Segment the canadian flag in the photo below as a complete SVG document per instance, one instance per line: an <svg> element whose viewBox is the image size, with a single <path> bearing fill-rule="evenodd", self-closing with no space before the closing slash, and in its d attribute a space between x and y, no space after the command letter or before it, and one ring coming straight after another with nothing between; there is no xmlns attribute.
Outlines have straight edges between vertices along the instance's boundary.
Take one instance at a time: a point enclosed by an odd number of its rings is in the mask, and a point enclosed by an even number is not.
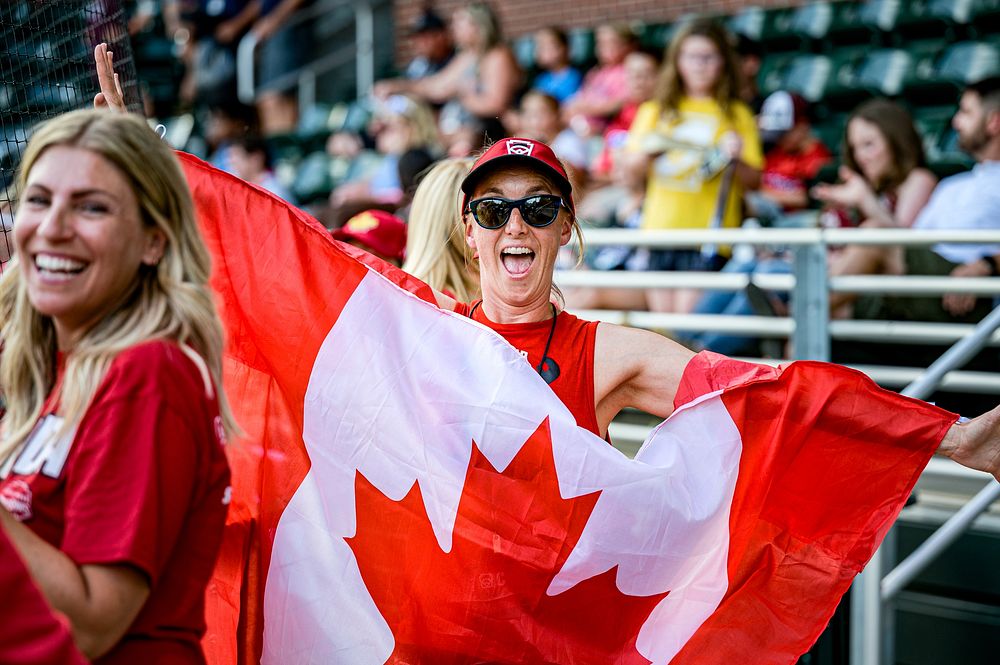
<svg viewBox="0 0 1000 665"><path fill-rule="evenodd" d="M791 663L816 640L852 579L874 551L955 415L879 389L860 373L830 365L802 362L778 370L700 353L687 367L672 416L656 428L633 460L583 429L522 357L500 337L469 319L436 308L423 284L333 239L315 221L277 199L186 155L181 156L214 260L213 282L227 329L226 388L246 437L230 447L234 492L220 564L208 594L207 654L212 663L777 663Z"/></svg>

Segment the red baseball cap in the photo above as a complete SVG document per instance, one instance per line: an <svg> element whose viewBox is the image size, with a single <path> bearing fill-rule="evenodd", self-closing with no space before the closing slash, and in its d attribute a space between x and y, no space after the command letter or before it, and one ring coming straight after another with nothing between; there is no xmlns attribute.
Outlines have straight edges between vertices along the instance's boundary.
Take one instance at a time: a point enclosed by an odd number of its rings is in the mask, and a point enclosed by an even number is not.
<svg viewBox="0 0 1000 665"><path fill-rule="evenodd" d="M559 188L569 209L575 212L575 207L572 196L572 186L565 169L550 147L542 142L525 138L505 138L495 143L477 159L460 187L464 193L462 209L465 210L469 199L476 186L483 177L498 168L518 164L540 171L553 179Z"/></svg>
<svg viewBox="0 0 1000 665"><path fill-rule="evenodd" d="M406 223L398 217L386 211L371 209L362 212L350 218L343 226L332 231L332 235L336 240L348 241L352 240L381 255L403 262L406 244Z"/></svg>

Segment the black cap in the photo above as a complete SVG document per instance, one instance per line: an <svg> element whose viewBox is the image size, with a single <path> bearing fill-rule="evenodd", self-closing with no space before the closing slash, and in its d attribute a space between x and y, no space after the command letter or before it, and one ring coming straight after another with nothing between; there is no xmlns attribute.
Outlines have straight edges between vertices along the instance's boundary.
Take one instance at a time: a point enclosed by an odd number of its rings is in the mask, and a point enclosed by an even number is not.
<svg viewBox="0 0 1000 665"><path fill-rule="evenodd" d="M441 30L445 29L446 25L443 19L432 9L427 8L423 11L411 25L410 30L410 34L417 34L421 33Z"/></svg>

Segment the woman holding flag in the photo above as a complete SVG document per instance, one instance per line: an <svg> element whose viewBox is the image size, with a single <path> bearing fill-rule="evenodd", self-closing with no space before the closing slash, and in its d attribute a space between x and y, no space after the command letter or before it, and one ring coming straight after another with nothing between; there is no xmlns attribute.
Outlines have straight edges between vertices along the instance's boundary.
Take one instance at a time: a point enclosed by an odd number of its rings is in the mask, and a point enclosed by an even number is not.
<svg viewBox="0 0 1000 665"><path fill-rule="evenodd" d="M308 306L299 281L231 254L241 286L222 276L223 300L232 299L255 334L231 340L275 360L274 385L287 385L302 423L302 440L270 442L265 452L299 456L306 463L280 466L291 487L269 489L260 548L270 561L264 604L246 611L264 619L263 632L248 637L250 654L279 654L304 642L316 662L391 662L390 652L414 662L632 662L621 656L639 651L649 662L704 663L743 661L787 663L808 649L899 510L933 451L1000 477L1000 440L997 410L960 425L956 415L879 389L858 372L828 364L803 362L776 369L691 352L654 333L576 319L562 310L552 281L556 255L577 228L572 189L564 169L547 145L527 139L505 139L478 158L461 188L466 240L479 259L483 300L465 304L436 294L438 306L474 319L510 342L404 293L393 270L334 245L299 213L186 157L205 228L239 246L254 220L236 220L250 201L267 210L290 252L343 286L336 311ZM666 433L628 461L588 432L605 437L612 418L627 406L670 418L653 433ZM296 310L309 328L275 338L270 330L286 309L257 306L263 293L268 303L295 298ZM121 107L107 61L100 60L103 101ZM619 605L632 607L634 622L620 621ZM553 516L565 509L574 530ZM259 291L244 289L249 269Z"/></svg>
<svg viewBox="0 0 1000 665"><path fill-rule="evenodd" d="M478 254L483 298L469 306L439 296L439 305L462 312L498 332L525 354L532 365L574 413L580 425L604 437L610 422L624 408L631 406L664 418L674 412L677 389L696 354L666 337L647 331L604 323L582 321L557 307L558 291L552 282L558 248L568 243L574 233L580 235L569 179L562 165L547 145L528 139L508 138L496 143L478 158L464 182L462 207L467 243ZM951 427L937 452L970 467L987 471L1000 478L1000 407L969 422ZM693 364L704 368L701 359Z"/></svg>

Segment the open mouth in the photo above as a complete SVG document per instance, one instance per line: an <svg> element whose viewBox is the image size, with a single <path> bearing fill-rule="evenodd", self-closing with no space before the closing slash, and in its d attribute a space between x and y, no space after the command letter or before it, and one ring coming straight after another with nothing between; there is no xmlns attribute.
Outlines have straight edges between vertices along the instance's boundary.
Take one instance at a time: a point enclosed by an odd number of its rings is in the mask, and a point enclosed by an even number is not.
<svg viewBox="0 0 1000 665"><path fill-rule="evenodd" d="M529 270L535 258L535 253L531 250L525 247L509 247L501 251L501 260L505 268L511 275L518 276L526 274Z"/></svg>
<svg viewBox="0 0 1000 665"><path fill-rule="evenodd" d="M63 281L70 279L83 271L87 266L87 264L73 259L45 254L37 254L34 258L34 264L36 269L41 277L48 280Z"/></svg>

